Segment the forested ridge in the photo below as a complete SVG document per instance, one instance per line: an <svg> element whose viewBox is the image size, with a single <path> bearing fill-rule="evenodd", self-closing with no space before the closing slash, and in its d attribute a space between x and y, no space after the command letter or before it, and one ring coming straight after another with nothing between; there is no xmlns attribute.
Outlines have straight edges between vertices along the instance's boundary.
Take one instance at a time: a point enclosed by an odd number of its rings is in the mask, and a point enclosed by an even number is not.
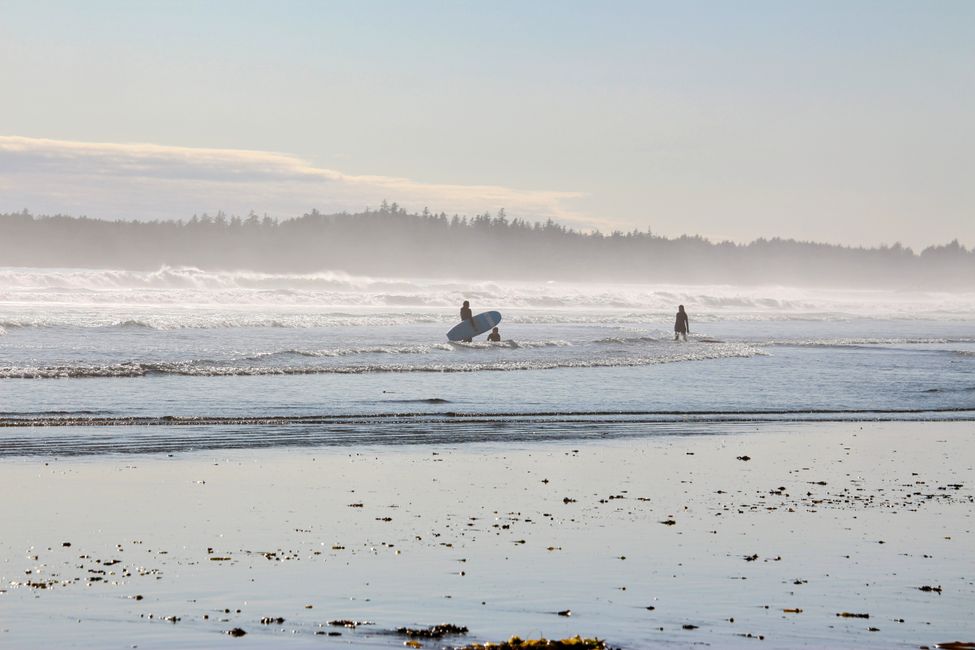
<svg viewBox="0 0 975 650"><path fill-rule="evenodd" d="M150 270L166 265L214 269L301 273L329 270L376 276L448 277L494 279L750 284L975 290L975 253L955 241L916 252L900 245L860 248L774 238L747 243L713 242L699 236L669 238L642 231L599 233L580 232L551 221L535 222L509 217L503 211L469 218L424 212L416 214L384 202L381 208L354 214L324 214L314 211L297 218L277 220L252 213L244 217L205 214L181 221L110 221L61 215L36 216L27 212L0 214L0 266L115 268Z"/></svg>

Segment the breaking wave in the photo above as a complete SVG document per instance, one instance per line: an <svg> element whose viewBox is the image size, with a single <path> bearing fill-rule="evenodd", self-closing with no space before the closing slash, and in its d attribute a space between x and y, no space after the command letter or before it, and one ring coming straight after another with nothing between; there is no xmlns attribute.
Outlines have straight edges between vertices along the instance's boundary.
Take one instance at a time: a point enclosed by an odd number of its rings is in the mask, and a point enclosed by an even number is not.
<svg viewBox="0 0 975 650"><path fill-rule="evenodd" d="M409 355L422 354L428 354L436 350L449 351L453 349L451 344L434 344L432 345L408 345L398 346L388 345L310 350L293 349L270 352L264 352L244 357L243 360L250 361L256 361L268 359L293 357L326 358L331 358L375 354L405 354Z"/></svg>
<svg viewBox="0 0 975 650"><path fill-rule="evenodd" d="M139 377L159 375L201 376L205 377L238 376L385 373L452 373L490 371L497 372L572 368L628 367L727 358L744 358L767 354L758 348L746 345L710 345L692 349L648 355L613 356L570 358L498 359L456 360L412 363L286 364L282 365L199 361L147 362L129 362L105 364L74 364L0 367L0 378L13 379L90 378L107 377ZM253 361L270 360L272 356L294 354L295 350L244 359ZM298 352L302 357L308 354Z"/></svg>
<svg viewBox="0 0 975 650"><path fill-rule="evenodd" d="M639 343L644 343L655 342L660 339L645 336L633 337L624 337L607 337L593 341L597 344L616 344L621 345Z"/></svg>
<svg viewBox="0 0 975 650"><path fill-rule="evenodd" d="M857 318L942 319L969 318L975 315L975 293L954 293L801 289L773 286L744 287L540 282L529 283L366 277L331 271L303 274L273 274L244 271L213 271L190 267L163 267L154 271L0 268L0 304L43 307L54 305L109 307L115 311L140 307L154 309L151 319L138 316L96 321L98 326L143 326L156 328L201 327L274 326L254 314L211 314L201 319L191 310L159 319L158 309L200 307L236 310L249 308L303 310L280 320L280 326L299 327L315 321L316 313L336 314L350 309L378 311L363 316L384 317L384 311L414 311L413 317L452 320L461 301L470 300L472 305L518 311L522 322L573 322L571 311L612 312L614 322L646 319L648 314L672 314L676 304L685 304L698 319L732 315L736 318L815 320L839 320ZM12 326L41 326L73 323L27 318Z"/></svg>
<svg viewBox="0 0 975 650"><path fill-rule="evenodd" d="M826 339L779 339L768 341L768 345L798 346L805 347L872 347L906 345L934 345L975 343L975 337L953 337L947 338L927 337L880 338L872 337L835 337Z"/></svg>
<svg viewBox="0 0 975 650"><path fill-rule="evenodd" d="M468 343L454 342L431 344L397 345L377 345L357 347L327 348L314 350L292 349L259 353L243 357L242 360L250 361L294 357L323 358L333 358L372 355L421 355L439 352L454 352L466 350L521 349L535 349L557 347L572 347L572 343L564 340L552 340L532 341L507 341L496 343L481 341Z"/></svg>

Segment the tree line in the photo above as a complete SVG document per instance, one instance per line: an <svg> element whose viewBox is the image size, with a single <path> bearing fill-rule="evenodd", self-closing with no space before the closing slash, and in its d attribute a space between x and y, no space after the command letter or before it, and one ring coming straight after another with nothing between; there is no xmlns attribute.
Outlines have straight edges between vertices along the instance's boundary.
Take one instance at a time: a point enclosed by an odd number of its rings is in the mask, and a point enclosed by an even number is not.
<svg viewBox="0 0 975 650"><path fill-rule="evenodd" d="M300 273L329 270L376 276L446 277L509 280L558 280L615 282L705 283L975 290L975 252L955 241L916 252L899 244L865 248L773 238L744 243L712 242L700 236L662 237L647 231L580 232L551 220L540 222L508 217L504 210L467 217L430 212L412 213L385 201L380 208L356 213L323 214L316 210L295 218L279 220L251 213L243 217L205 214L187 220L111 221L62 215L36 216L27 212L0 214L0 266L115 268L150 270L165 265L213 269Z"/></svg>

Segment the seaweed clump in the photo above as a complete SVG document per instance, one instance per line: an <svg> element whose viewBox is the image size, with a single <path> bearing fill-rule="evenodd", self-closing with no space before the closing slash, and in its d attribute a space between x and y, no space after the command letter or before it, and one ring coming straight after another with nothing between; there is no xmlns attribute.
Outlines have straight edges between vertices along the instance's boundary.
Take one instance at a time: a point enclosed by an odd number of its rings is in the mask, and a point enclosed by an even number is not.
<svg viewBox="0 0 975 650"><path fill-rule="evenodd" d="M602 640L595 638L584 638L577 636L560 640L543 638L537 639L522 639L514 635L507 641L497 643L473 644L465 646L457 650L522 650L526 649L539 650L609 650L609 646Z"/></svg>
<svg viewBox="0 0 975 650"><path fill-rule="evenodd" d="M437 639L447 635L462 635L468 632L467 626L460 626L448 623L444 623L427 628L412 628L404 627L396 629L396 633L413 638L422 638Z"/></svg>

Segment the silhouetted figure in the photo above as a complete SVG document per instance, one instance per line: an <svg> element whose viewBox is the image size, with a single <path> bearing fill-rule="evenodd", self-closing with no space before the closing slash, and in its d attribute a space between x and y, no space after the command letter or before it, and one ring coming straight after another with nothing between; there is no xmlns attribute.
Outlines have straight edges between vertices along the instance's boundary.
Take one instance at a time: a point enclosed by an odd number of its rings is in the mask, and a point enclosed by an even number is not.
<svg viewBox="0 0 975 650"><path fill-rule="evenodd" d="M460 317L462 321L466 320L470 323L471 327L476 329L474 324L472 311L469 305L469 301L465 300L460 310ZM461 341L466 342L472 342L472 338L466 338Z"/></svg>
<svg viewBox="0 0 975 650"><path fill-rule="evenodd" d="M679 305L674 328L675 334L675 341L682 337L685 342L687 339L687 335L689 332L689 320L683 305Z"/></svg>
<svg viewBox="0 0 975 650"><path fill-rule="evenodd" d="M491 333L488 335L487 340L490 342L501 342L501 338L498 327L494 327Z"/></svg>

